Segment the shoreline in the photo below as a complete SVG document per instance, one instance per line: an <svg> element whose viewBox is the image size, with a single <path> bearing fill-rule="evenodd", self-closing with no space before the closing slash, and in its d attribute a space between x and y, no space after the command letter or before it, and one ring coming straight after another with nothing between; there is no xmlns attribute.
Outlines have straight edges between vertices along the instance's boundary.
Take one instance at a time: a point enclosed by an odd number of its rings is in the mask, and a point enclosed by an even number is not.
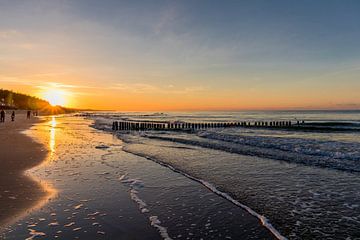
<svg viewBox="0 0 360 240"><path fill-rule="evenodd" d="M171 165L156 159L148 156L135 153L126 150L125 147L124 151L130 154L133 154L140 157L147 159L167 168L174 172L178 173L189 179L199 183L203 186L208 189L215 194L223 198L238 207L246 211L251 215L257 218L264 228L266 228L276 239L281 240L287 240L287 237L283 236L271 223L266 217L258 213L252 209L248 206L243 204L229 195L228 193L221 191L211 183L199 178L193 176Z"/></svg>
<svg viewBox="0 0 360 240"><path fill-rule="evenodd" d="M45 182L51 183L57 190L59 194L38 210L34 211L13 225L6 235L6 239L23 239L34 236L50 239L56 238L69 239L176 239L198 238L205 237L209 239L229 238L236 239L277 239L274 235L263 226L256 217L205 187L200 183L155 162L139 156L125 152L123 148L123 142L112 134L91 128L92 120L85 120L81 118L60 118L53 119L53 123L40 124L29 130L26 134L33 136L40 142L47 146L53 145L53 151L45 162L38 167L29 170L30 174L35 176Z"/></svg>
<svg viewBox="0 0 360 240"><path fill-rule="evenodd" d="M8 114L6 122L0 124L0 147L1 157L0 161L1 165L0 174L0 234L7 230L9 225L26 214L40 206L42 202L46 200L49 193L48 189L43 184L27 174L26 171L42 163L46 158L48 154L47 148L43 145L35 141L23 132L30 128L35 124L42 121L37 118L32 118L28 121L25 114L17 114L15 121L11 122Z"/></svg>

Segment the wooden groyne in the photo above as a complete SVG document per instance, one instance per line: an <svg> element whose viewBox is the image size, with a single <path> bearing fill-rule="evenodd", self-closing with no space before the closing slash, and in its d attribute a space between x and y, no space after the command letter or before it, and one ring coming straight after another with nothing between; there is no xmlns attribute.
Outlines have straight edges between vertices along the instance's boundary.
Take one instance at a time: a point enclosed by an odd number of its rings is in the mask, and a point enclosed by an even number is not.
<svg viewBox="0 0 360 240"><path fill-rule="evenodd" d="M182 122L166 122L132 121L114 121L112 124L112 130L116 131L121 130L192 130L214 128L218 128L241 127L247 127L270 128L289 128L302 125L304 124L304 121L298 121L294 122L290 121L261 121L249 122L245 121L237 122L202 122L198 123Z"/></svg>

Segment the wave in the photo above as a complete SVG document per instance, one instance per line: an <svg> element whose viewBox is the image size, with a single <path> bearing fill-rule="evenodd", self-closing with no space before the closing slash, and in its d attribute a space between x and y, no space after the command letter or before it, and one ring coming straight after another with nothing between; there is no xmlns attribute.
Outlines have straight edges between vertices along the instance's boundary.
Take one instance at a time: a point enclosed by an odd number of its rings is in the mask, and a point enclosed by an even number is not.
<svg viewBox="0 0 360 240"><path fill-rule="evenodd" d="M156 132L152 131L140 132L141 136L144 137L166 141L176 142L192 146L197 146L245 155L255 156L279 160L294 163L353 172L360 172L360 142L351 142L294 137L287 136L283 137L271 136L272 130L268 131L265 135L260 132L257 132L250 129L250 134L241 129L210 129L205 131L202 130L188 133L183 132L159 131ZM98 129L107 131L111 130L111 126L108 122L113 120L106 118L95 120L93 127Z"/></svg>
<svg viewBox="0 0 360 240"><path fill-rule="evenodd" d="M293 153L337 159L355 161L360 161L360 143L354 142L344 142L304 138L288 137L264 136L250 136L239 133L232 134L227 131L204 131L197 134L200 137L213 140L219 140L225 142L258 147L269 149L276 149L288 152L293 152Z"/></svg>
<svg viewBox="0 0 360 240"><path fill-rule="evenodd" d="M302 149L297 143L282 146L281 143L276 144L266 143L259 137L255 142L248 144L244 143L240 143L241 141L237 136L230 138L214 134L210 134L206 136L188 138L179 136L142 134L143 137L165 141L177 142L188 145L219 150L244 155L256 156L264 158L268 158L293 163L306 165L352 172L360 172L360 166L359 161L360 155L358 151L352 153L352 159L347 159L341 158L342 155L347 153L339 152L331 153L323 152L318 155L314 154L306 154L307 148L305 145ZM283 139L284 143L289 139ZM267 144L267 147L263 147ZM337 155L339 157L333 157Z"/></svg>
<svg viewBox="0 0 360 240"><path fill-rule="evenodd" d="M290 128L290 130L311 131L332 132L359 132L360 130L360 123L355 121L308 121L301 125L297 126L294 128Z"/></svg>
<svg viewBox="0 0 360 240"><path fill-rule="evenodd" d="M287 240L287 238L282 235L281 234L277 229L273 227L269 220L264 216L256 212L252 209L236 200L226 193L219 190L212 184L204 180L190 175L176 168L169 164L163 162L155 158L150 157L145 154L130 151L125 147L124 146L123 150L129 153L140 156L155 162L170 169L175 172L179 173L190 179L200 183L211 191L227 200L231 202L235 205L242 208L255 217L258 218L262 225L270 231L277 239L282 240Z"/></svg>

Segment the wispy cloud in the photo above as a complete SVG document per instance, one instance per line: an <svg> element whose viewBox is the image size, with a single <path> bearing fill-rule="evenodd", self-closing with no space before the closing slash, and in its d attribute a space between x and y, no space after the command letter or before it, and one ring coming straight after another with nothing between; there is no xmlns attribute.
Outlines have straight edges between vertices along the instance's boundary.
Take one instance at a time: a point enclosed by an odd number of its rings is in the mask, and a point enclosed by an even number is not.
<svg viewBox="0 0 360 240"><path fill-rule="evenodd" d="M354 65L356 66L352 66L345 68L334 71L332 71L325 73L321 75L315 76L308 79L307 78L308 82L310 80L312 81L327 78L344 74L350 72L355 72L360 71L360 66L358 65Z"/></svg>
<svg viewBox="0 0 360 240"><path fill-rule="evenodd" d="M56 82L41 82L41 84L36 87L41 88L57 88L74 89L98 89L98 87L90 86L81 85L67 84Z"/></svg>
<svg viewBox="0 0 360 240"><path fill-rule="evenodd" d="M15 30L0 30L0 39L6 39L18 36L22 35L21 34L21 33Z"/></svg>
<svg viewBox="0 0 360 240"><path fill-rule="evenodd" d="M163 31L168 29L171 25L175 23L178 16L175 6L171 6L162 12L159 20L154 26L153 28L155 33L157 34L161 34Z"/></svg>
<svg viewBox="0 0 360 240"><path fill-rule="evenodd" d="M348 103L341 103L335 104L336 107L343 108L356 109L360 109L360 102L358 103L350 102Z"/></svg>
<svg viewBox="0 0 360 240"><path fill-rule="evenodd" d="M34 82L27 81L23 79L21 79L17 77L8 76L0 75L0 82L7 83L19 84L20 85L33 86L35 85Z"/></svg>
<svg viewBox="0 0 360 240"><path fill-rule="evenodd" d="M141 83L128 84L122 83L118 83L120 84L116 84L115 87L110 88L113 89L117 89L123 91L128 91L134 93L147 93L159 91L159 88L155 86L149 84Z"/></svg>
<svg viewBox="0 0 360 240"><path fill-rule="evenodd" d="M206 89L205 87L201 86L194 86L183 88L179 88L173 85L168 85L164 87L160 87L158 86L145 83L119 83L114 86L110 88L113 89L117 89L115 90L125 91L133 93L160 93L179 94L183 94L197 92L205 91Z"/></svg>

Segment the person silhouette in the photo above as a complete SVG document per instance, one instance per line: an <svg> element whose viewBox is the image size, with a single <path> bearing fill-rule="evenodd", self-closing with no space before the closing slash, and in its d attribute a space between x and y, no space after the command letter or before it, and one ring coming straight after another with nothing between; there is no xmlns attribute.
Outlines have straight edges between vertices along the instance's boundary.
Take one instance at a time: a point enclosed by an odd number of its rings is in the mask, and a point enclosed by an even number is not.
<svg viewBox="0 0 360 240"><path fill-rule="evenodd" d="M5 111L2 109L0 113L0 122L5 122Z"/></svg>
<svg viewBox="0 0 360 240"><path fill-rule="evenodd" d="M15 111L12 111L11 117L11 121L14 121L15 119Z"/></svg>
<svg viewBox="0 0 360 240"><path fill-rule="evenodd" d="M30 119L31 117L31 111L29 109L27 112L27 119Z"/></svg>

